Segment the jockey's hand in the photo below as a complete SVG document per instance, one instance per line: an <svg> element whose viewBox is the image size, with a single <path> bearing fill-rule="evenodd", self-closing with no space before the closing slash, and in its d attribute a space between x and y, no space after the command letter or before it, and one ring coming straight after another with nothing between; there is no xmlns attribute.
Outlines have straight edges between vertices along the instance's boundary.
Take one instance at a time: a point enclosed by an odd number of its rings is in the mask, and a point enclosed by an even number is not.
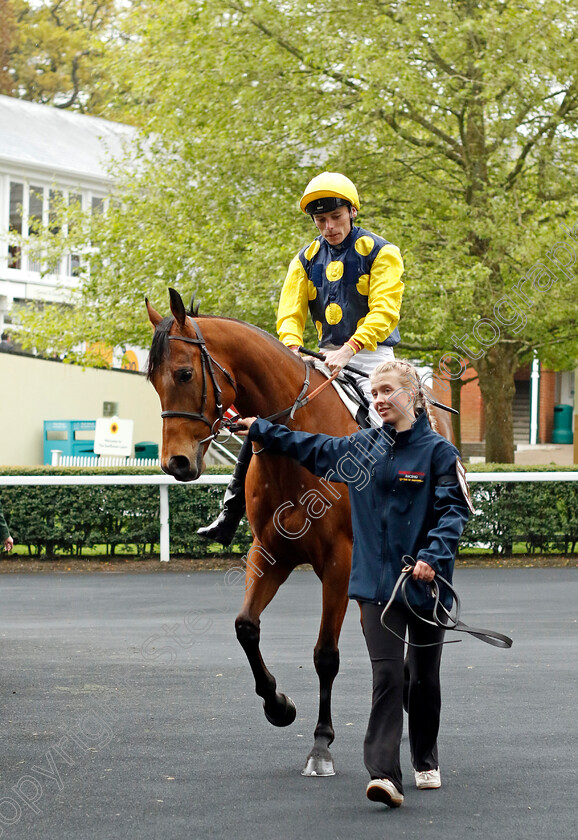
<svg viewBox="0 0 578 840"><path fill-rule="evenodd" d="M257 417L248 417L246 418L239 418L235 423L235 427L245 427L242 429L237 428L236 433L243 437L247 436L250 426L256 421Z"/></svg>
<svg viewBox="0 0 578 840"><path fill-rule="evenodd" d="M428 564L423 561L417 561L415 565L412 573L412 577L416 580L421 580L425 582L430 582L434 579L435 573L434 569Z"/></svg>
<svg viewBox="0 0 578 840"><path fill-rule="evenodd" d="M293 353L299 356L300 355L299 350L300 345L293 345L289 346L289 348Z"/></svg>
<svg viewBox="0 0 578 840"><path fill-rule="evenodd" d="M341 371L354 355L354 350L347 344L345 344L337 350L333 351L327 351L325 354L325 364L329 369L333 373Z"/></svg>

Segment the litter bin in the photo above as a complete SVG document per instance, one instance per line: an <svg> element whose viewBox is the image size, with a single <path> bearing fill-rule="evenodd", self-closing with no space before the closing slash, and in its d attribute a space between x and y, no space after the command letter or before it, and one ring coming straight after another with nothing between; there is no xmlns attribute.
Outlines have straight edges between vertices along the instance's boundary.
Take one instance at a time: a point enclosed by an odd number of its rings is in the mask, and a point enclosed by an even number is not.
<svg viewBox="0 0 578 840"><path fill-rule="evenodd" d="M135 449L135 459L139 460L150 459L158 459L159 455L159 449L158 444L148 441L135 443L134 451Z"/></svg>
<svg viewBox="0 0 578 840"><path fill-rule="evenodd" d="M554 423L552 437L552 442L560 444L573 444L573 406L565 404L559 404L554 406Z"/></svg>

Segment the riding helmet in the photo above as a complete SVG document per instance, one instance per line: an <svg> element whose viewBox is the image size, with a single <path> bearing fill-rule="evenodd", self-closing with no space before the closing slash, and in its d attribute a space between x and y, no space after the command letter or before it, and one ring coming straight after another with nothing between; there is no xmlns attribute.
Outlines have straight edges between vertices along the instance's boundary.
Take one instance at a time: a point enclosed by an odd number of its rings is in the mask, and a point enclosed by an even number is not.
<svg viewBox="0 0 578 840"><path fill-rule="evenodd" d="M352 206L359 210L360 204L357 189L350 179L339 173L323 172L309 182L300 201L300 207L303 212L312 215L330 212L343 205Z"/></svg>

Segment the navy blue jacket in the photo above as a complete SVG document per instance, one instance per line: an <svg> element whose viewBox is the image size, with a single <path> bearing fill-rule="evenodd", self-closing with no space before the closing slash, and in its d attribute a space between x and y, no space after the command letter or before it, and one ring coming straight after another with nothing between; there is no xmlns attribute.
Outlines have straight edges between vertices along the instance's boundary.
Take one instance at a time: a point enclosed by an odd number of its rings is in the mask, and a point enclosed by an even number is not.
<svg viewBox="0 0 578 840"><path fill-rule="evenodd" d="M397 432L392 426L359 430L350 436L340 437L292 431L259 418L250 428L249 439L261 442L268 451L293 457L313 473L330 481L348 483L354 540L349 592L349 598L376 603L387 603L403 566L402 558L405 554L426 562L451 583L458 542L469 516L468 508L457 478L456 463L459 453L452 444L431 429L426 414L421 413L408 431ZM427 609L433 607L428 584L411 580L406 589L410 603L417 608Z"/></svg>

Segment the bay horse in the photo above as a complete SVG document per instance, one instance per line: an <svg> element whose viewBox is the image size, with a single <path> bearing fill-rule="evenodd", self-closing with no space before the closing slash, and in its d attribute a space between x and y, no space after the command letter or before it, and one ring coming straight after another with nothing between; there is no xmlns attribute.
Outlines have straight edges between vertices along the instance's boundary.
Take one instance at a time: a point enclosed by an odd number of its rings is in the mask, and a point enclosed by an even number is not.
<svg viewBox="0 0 578 840"><path fill-rule="evenodd" d="M343 486L316 477L290 458L265 454L252 457L246 481L247 515L254 539L246 560L245 597L235 623L236 633L254 675L256 693L262 698L265 716L272 725L289 726L296 718L296 707L288 696L278 691L275 678L267 668L260 652L260 616L291 572L300 564L309 563L322 583L322 616L313 658L319 681L319 709L313 744L302 773L309 776L329 776L335 773L330 747L335 735L331 715L332 686L339 669L338 642L348 603L347 593L351 562L352 532L348 492ZM187 313L180 294L169 289L172 316L162 318L146 300L149 318L155 329L149 359L148 375L160 398L163 419L161 464L163 471L182 481L196 480L204 470L204 455L225 411L233 403L242 416L269 416L290 409L303 389L308 369L312 388L328 381L275 338L261 329L232 318ZM331 386L289 418L287 412L281 419L292 429L341 436L356 432L358 425ZM449 422L441 412L437 420L449 436Z"/></svg>

